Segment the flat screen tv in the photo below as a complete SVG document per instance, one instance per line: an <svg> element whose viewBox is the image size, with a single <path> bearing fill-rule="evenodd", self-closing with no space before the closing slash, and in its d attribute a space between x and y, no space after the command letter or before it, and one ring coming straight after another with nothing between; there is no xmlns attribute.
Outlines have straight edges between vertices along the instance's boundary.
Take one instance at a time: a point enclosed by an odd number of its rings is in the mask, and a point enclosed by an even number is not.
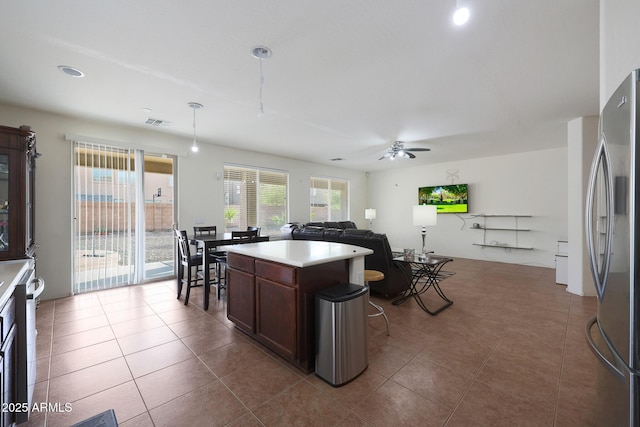
<svg viewBox="0 0 640 427"><path fill-rule="evenodd" d="M425 187L418 188L418 201L420 205L424 204L429 205L435 205L438 213L468 213L468 184L459 184L455 185L445 185Z"/></svg>

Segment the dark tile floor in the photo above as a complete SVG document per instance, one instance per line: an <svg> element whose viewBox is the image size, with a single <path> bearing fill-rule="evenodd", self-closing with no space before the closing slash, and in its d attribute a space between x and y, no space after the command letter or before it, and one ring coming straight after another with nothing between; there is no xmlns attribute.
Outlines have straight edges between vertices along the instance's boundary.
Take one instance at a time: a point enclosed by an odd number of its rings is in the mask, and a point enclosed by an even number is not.
<svg viewBox="0 0 640 427"><path fill-rule="evenodd" d="M201 309L201 292L193 291L189 306L176 299L174 281L115 289L42 302L38 311L37 382L34 398L35 402L71 403L71 412L55 411L33 414L27 425L67 426L112 407L121 426L313 425L428 426L591 426L590 406L595 396L594 372L597 362L585 343L584 324L596 311L596 299L567 294L564 286L556 285L554 269L459 259L446 266L457 274L442 282L442 288L455 304L435 317L421 311L412 299L397 307L389 301L373 298L385 308L391 323L391 336L385 335L382 317L369 318L369 367L359 378L344 386L335 389L313 375L305 375L246 338L226 318L226 302L213 299L208 313Z"/></svg>

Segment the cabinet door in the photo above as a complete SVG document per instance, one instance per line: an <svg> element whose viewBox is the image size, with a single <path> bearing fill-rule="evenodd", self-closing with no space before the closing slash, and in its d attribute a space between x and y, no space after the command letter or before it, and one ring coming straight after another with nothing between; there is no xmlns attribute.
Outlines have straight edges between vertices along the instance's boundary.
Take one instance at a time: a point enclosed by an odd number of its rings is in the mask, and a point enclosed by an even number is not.
<svg viewBox="0 0 640 427"><path fill-rule="evenodd" d="M293 359L297 358L297 319L296 288L259 277L256 277L256 286L257 300L256 304L257 316L256 332L260 339L268 343L270 348L286 358Z"/></svg>
<svg viewBox="0 0 640 427"><path fill-rule="evenodd" d="M23 156L20 150L0 148L0 259L8 259L24 257L25 253L25 233L24 208L25 200L23 175L25 167L21 160Z"/></svg>
<svg viewBox="0 0 640 427"><path fill-rule="evenodd" d="M16 354L17 348L15 344L16 332L15 324L10 331L0 350L0 357L2 360L2 389L2 396L1 403L16 403ZM2 422L1 426L9 426L16 421L15 412L3 411L1 414Z"/></svg>
<svg viewBox="0 0 640 427"><path fill-rule="evenodd" d="M227 297L227 317L242 329L252 334L255 334L255 294L254 275L231 268L227 268L226 275Z"/></svg>

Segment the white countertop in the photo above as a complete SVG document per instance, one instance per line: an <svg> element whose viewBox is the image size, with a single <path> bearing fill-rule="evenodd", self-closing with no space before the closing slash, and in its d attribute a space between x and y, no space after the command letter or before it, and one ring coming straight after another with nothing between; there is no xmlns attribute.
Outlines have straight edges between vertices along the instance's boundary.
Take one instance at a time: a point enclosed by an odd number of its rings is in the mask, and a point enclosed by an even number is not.
<svg viewBox="0 0 640 427"><path fill-rule="evenodd" d="M229 252L235 253L298 267L305 267L340 260L348 259L373 254L373 250L357 246L339 243L319 241L291 240L274 241L224 246L219 249Z"/></svg>
<svg viewBox="0 0 640 427"><path fill-rule="evenodd" d="M26 259L22 260L18 260L4 261L0 262L0 306L9 298L15 286L22 277L28 268L30 260Z"/></svg>

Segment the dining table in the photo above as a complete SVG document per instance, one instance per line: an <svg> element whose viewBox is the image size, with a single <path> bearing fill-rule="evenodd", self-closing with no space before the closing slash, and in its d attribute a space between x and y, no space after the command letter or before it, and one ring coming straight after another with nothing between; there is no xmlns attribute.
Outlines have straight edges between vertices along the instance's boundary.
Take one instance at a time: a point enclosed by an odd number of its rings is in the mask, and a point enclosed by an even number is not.
<svg viewBox="0 0 640 427"><path fill-rule="evenodd" d="M398 305L413 297L420 308L424 311L431 315L436 315L453 304L453 301L446 296L439 285L440 281L454 274L453 272L445 272L441 270L447 263L453 261L453 258L437 255L427 254L423 257L416 257L413 259L406 259L403 255L394 259L394 261L408 263L411 268L402 269L408 277L410 283L408 289L403 292L403 294L392 302L393 305ZM434 289L435 293L445 302L434 310L429 309L421 296L430 289Z"/></svg>
<svg viewBox="0 0 640 427"><path fill-rule="evenodd" d="M269 236L258 236L254 238L233 238L231 232L218 232L213 234L198 236L194 236L194 238L189 240L190 244L202 249L202 269L204 286L203 299L203 309L208 311L209 303L209 294L211 286L211 275L210 271L211 257L207 255L215 251L218 247L222 246L269 241ZM179 277L182 277L182 272L178 271ZM218 287L217 292L220 292Z"/></svg>

